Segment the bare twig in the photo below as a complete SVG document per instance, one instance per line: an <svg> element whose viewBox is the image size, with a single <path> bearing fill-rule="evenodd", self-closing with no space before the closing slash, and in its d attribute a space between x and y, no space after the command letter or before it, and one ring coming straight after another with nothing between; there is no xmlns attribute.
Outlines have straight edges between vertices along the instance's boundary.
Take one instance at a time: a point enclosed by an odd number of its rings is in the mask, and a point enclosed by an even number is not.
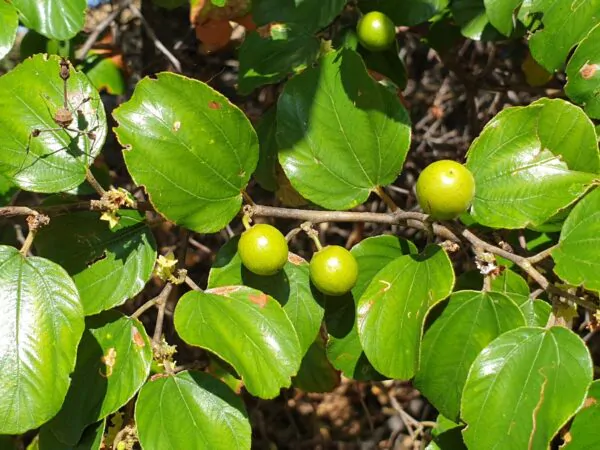
<svg viewBox="0 0 600 450"><path fill-rule="evenodd" d="M48 216L42 214L36 213L35 214L28 216L26 220L29 228L29 232L20 250L20 252L23 256L27 256L29 252L34 239L39 229L44 226L48 224L50 220Z"/></svg>
<svg viewBox="0 0 600 450"><path fill-rule="evenodd" d="M131 316L133 318L137 318L143 314L146 311L156 305L161 305L164 301L166 304L166 300L170 294L173 288L173 283L167 283L163 288L159 294L155 297L146 302L137 309Z"/></svg>
<svg viewBox="0 0 600 450"><path fill-rule="evenodd" d="M23 206L9 206L5 207L0 207L0 217L5 217L26 216L35 215L40 214L36 210Z"/></svg>
<svg viewBox="0 0 600 450"><path fill-rule="evenodd" d="M545 259L550 256L553 251L559 246L557 245L556 245L544 250L539 253L528 258L527 259L531 265L535 264Z"/></svg>
<svg viewBox="0 0 600 450"><path fill-rule="evenodd" d="M86 180L91 186L101 197L105 195L106 191L104 189L96 179L89 168L87 168L86 171Z"/></svg>
<svg viewBox="0 0 600 450"><path fill-rule="evenodd" d="M198 291L202 291L202 289L188 276L186 276L185 281L186 284L192 289Z"/></svg>
<svg viewBox="0 0 600 450"><path fill-rule="evenodd" d="M157 37L153 29L152 28L143 16L140 10L133 4L129 4L128 8L129 8L133 15L141 21L141 23L149 37L153 42L156 47L171 63L176 71L180 73L182 72L181 63L166 47Z"/></svg>
<svg viewBox="0 0 600 450"><path fill-rule="evenodd" d="M93 46L100 36L106 29L117 17L121 12L131 4L132 0L122 0L116 8L101 22L97 25L93 31L88 37L85 42L80 48L77 52L76 57L78 61L83 61L89 51Z"/></svg>

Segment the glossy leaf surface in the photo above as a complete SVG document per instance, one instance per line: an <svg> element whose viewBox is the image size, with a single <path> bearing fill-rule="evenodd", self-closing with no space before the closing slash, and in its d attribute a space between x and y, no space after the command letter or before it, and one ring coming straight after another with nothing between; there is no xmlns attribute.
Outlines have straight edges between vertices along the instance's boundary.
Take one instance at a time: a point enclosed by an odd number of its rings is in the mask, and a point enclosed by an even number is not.
<svg viewBox="0 0 600 450"><path fill-rule="evenodd" d="M544 327L548 322L552 309L551 305L543 300L537 299L523 298L519 306L525 317L527 325L530 326ZM519 300L513 295L510 297L514 300Z"/></svg>
<svg viewBox="0 0 600 450"><path fill-rule="evenodd" d="M34 0L11 0L13 4L19 11L21 20L26 27L33 29L37 32L51 39L62 40L67 40L73 37L83 28L85 19L85 11L87 4L86 0L46 0L42 1Z"/></svg>
<svg viewBox="0 0 600 450"><path fill-rule="evenodd" d="M49 424L52 433L62 442L72 445L78 444L86 427L116 411L129 401L142 386L149 374L152 357L151 344L143 326L137 319L131 319L113 310L87 318L85 331L78 349L77 362L69 391L60 411Z"/></svg>
<svg viewBox="0 0 600 450"><path fill-rule="evenodd" d="M491 283L491 290L493 291L511 294L517 294L521 296L529 296L530 290L527 281L521 276L515 272L509 269L505 269L499 276L492 278Z"/></svg>
<svg viewBox="0 0 600 450"><path fill-rule="evenodd" d="M145 225L143 215L134 211L120 211L120 223L111 230L106 221L101 221L99 213L85 212L54 217L49 225L40 231L35 242L40 255L57 262L71 274L78 288L86 315L91 315L120 305L140 292L151 277L156 257L156 244L149 228Z"/></svg>
<svg viewBox="0 0 600 450"><path fill-rule="evenodd" d="M408 149L410 138L410 128L408 115L396 96L373 80L368 74L361 58L355 51L345 49L338 53L331 53L322 58L318 67L308 69L288 82L278 102L277 117L277 139L280 146L279 160L287 176L296 190L304 197L328 209L349 209L365 201L374 188L394 181L401 170Z"/></svg>
<svg viewBox="0 0 600 450"><path fill-rule="evenodd" d="M243 402L222 382L205 373L197 372L181 372L174 376L165 376L152 379L141 389L136 405L135 416L140 442L144 450L182 449L187 448L201 450L237 450L250 449L251 429Z"/></svg>
<svg viewBox="0 0 600 450"><path fill-rule="evenodd" d="M570 59L566 69L568 80L565 91L570 98L581 105L589 116L596 119L600 119L600 23L583 39L576 49L573 55Z"/></svg>
<svg viewBox="0 0 600 450"><path fill-rule="evenodd" d="M600 428L597 426L600 421L600 381L597 380L592 383L589 389L583 409L578 412L574 419L569 431L569 441L561 448L564 450L591 450L600 447Z"/></svg>
<svg viewBox="0 0 600 450"><path fill-rule="evenodd" d="M340 298L326 297L326 323L329 336L327 344L327 354L334 367L343 372L346 377L358 380L370 380L383 378L372 366L363 351L359 338L356 323L356 304L375 275L389 263L400 256L417 253L416 247L409 241L389 235L382 235L365 239L352 248L351 252L356 259L359 268L357 281L350 295L344 296Z"/></svg>
<svg viewBox="0 0 600 450"><path fill-rule="evenodd" d="M0 30L0 60L6 56L11 49L15 41L18 24L18 17L17 10L9 3L5 1L0 1L0 22L3 26Z"/></svg>
<svg viewBox="0 0 600 450"><path fill-rule="evenodd" d="M596 188L579 202L573 209L566 220L562 230L558 247L551 253L556 263L554 270L564 281L577 286L582 285L588 289L600 292L600 189Z"/></svg>
<svg viewBox="0 0 600 450"><path fill-rule="evenodd" d="M224 286L243 285L256 289L272 297L280 303L295 328L300 344L302 356L309 349L318 333L324 313L323 308L317 301L310 287L309 272L309 265L304 259L292 253L289 254L288 261L281 271L271 276L263 276L257 275L248 270L242 265L240 257L237 251L238 237L232 239L219 250L209 275L208 288L216 288Z"/></svg>
<svg viewBox="0 0 600 450"><path fill-rule="evenodd" d="M204 83L171 73L159 73L156 79L145 78L137 84L132 98L115 110L113 114L119 124L115 131L119 140L127 149L124 153L126 164L135 182L139 185L144 185L155 208L167 218L180 225L198 232L216 232L228 224L240 208L242 200L241 190L245 187L256 166L258 158L258 140L255 132L245 115L222 95Z"/></svg>
<svg viewBox="0 0 600 450"><path fill-rule="evenodd" d="M523 314L517 305L506 295L495 292L460 291L453 294L444 310L425 334L422 343L422 353L419 369L414 380L415 385L440 413L449 418L458 420L460 407L461 394L471 365L477 356L490 342L503 333L526 324Z"/></svg>
<svg viewBox="0 0 600 450"><path fill-rule="evenodd" d="M552 438L567 421L583 404L589 386L592 380L592 361L588 350L582 340L571 331L561 327L547 329L532 327L523 327L508 332L497 338L479 354L472 366L462 396L461 415L467 426L463 433L468 450L488 450L492 448L547 448Z"/></svg>
<svg viewBox="0 0 600 450"><path fill-rule="evenodd" d="M241 375L246 387L251 394L263 398L272 398L278 395L281 388L290 386L292 377L298 372L301 360L301 350L297 335L290 320L278 302L260 291L244 286L230 286L208 290L204 292L194 291L186 293L178 302L174 315L175 328L182 339L189 344L208 349L230 364Z"/></svg>
<svg viewBox="0 0 600 450"><path fill-rule="evenodd" d="M83 312L76 286L62 267L41 257L24 257L14 248L0 245L0 289L2 293L3 317L0 329L0 384L2 391L0 398L0 434L20 434L37 427L51 419L60 409L71 381L69 375L75 366L76 350L84 328Z"/></svg>
<svg viewBox="0 0 600 450"><path fill-rule="evenodd" d="M67 88L68 105L75 118L69 126L71 132L58 127L54 120L54 115L63 105L63 81L59 75L61 58L39 54L28 59L0 78L0 91L15 93L0 96L0 172L24 190L48 193L66 191L79 185L84 181L87 169L101 150L106 136L106 117L101 99L85 74L71 70ZM53 130L43 131L36 137L31 134L35 130ZM93 138L88 137L87 132L94 132Z"/></svg>
<svg viewBox="0 0 600 450"><path fill-rule="evenodd" d="M562 100L542 99L527 107L510 108L503 111L488 123L479 137L472 144L468 154L467 165L475 177L476 191L471 211L473 218L482 225L500 228L521 228L530 224L541 225L562 209L568 206L588 190L600 167L598 148L592 123L580 109Z"/></svg>
<svg viewBox="0 0 600 450"><path fill-rule="evenodd" d="M421 255L408 255L400 257L388 264L376 274L360 298L357 313L357 325L361 344L368 359L379 372L391 378L408 379L414 375L417 368L420 353L421 339L425 317L430 308L450 294L454 283L454 272L448 256L440 246L428 246Z"/></svg>

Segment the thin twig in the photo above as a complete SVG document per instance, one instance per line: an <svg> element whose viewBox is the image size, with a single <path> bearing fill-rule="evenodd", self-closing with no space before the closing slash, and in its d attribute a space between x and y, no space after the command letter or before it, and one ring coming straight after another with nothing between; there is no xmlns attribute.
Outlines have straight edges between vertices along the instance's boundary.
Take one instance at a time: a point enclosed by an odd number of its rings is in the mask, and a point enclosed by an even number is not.
<svg viewBox="0 0 600 450"><path fill-rule="evenodd" d="M50 220L48 216L42 214L36 213L35 214L28 216L26 220L29 228L29 231L27 236L21 247L20 252L23 256L27 256L29 252L34 239L39 229L48 224Z"/></svg>
<svg viewBox="0 0 600 450"><path fill-rule="evenodd" d="M28 216L40 214L36 210L23 206L7 206L0 208L0 217Z"/></svg>
<svg viewBox="0 0 600 450"><path fill-rule="evenodd" d="M166 300L170 294L173 288L173 283L167 283L163 288L159 294L139 307L131 316L133 318L137 318L143 314L146 311L156 305L160 305L162 302L166 302Z"/></svg>
<svg viewBox="0 0 600 450"><path fill-rule="evenodd" d="M380 197L389 209L393 212L397 211L398 207L393 200L385 191L381 186L377 186L374 192Z"/></svg>
<svg viewBox="0 0 600 450"><path fill-rule="evenodd" d="M168 298L173 288L173 283L168 283L163 290L160 295L160 302L155 303L158 305L158 310L154 332L152 341L153 349L159 344L162 334L163 330L164 317Z"/></svg>
<svg viewBox="0 0 600 450"><path fill-rule="evenodd" d="M93 32L89 35L84 44L80 48L77 52L76 59L80 61L84 60L88 53L100 36L106 29L116 18L121 12L131 4L132 0L122 0L119 4L105 19L96 26Z"/></svg>
<svg viewBox="0 0 600 450"><path fill-rule="evenodd" d="M86 180L91 186L101 197L105 195L106 191L104 189L96 179L89 168L87 168L86 171Z"/></svg>
<svg viewBox="0 0 600 450"><path fill-rule="evenodd" d="M179 61L166 47L157 37L153 29L152 28L143 16L139 9L135 5L131 4L128 7L132 14L140 20L142 25L149 37L153 42L156 47L171 63L176 71L180 73L182 72L181 64Z"/></svg>
<svg viewBox="0 0 600 450"><path fill-rule="evenodd" d="M553 251L559 246L557 245L553 245L555 246L549 247L550 248L544 250L539 253L528 258L527 259L531 265L535 264L545 259L550 256Z"/></svg>
<svg viewBox="0 0 600 450"><path fill-rule="evenodd" d="M202 289L188 276L186 276L185 281L185 282L191 289L202 292Z"/></svg>

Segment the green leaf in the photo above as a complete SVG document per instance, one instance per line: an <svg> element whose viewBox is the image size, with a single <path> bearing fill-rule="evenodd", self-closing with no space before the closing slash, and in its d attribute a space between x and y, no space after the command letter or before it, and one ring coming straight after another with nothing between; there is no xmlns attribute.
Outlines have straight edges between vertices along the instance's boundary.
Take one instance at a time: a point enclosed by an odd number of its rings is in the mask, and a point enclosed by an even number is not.
<svg viewBox="0 0 600 450"><path fill-rule="evenodd" d="M94 86L99 91L103 90L112 95L124 95L126 87L123 73L118 65L112 58L91 53L86 57L83 69L86 74Z"/></svg>
<svg viewBox="0 0 600 450"><path fill-rule="evenodd" d="M331 364L327 357L325 343L320 335L309 348L303 359L297 375L293 380L293 386L305 392L320 393L332 392L334 388L340 384L341 379L340 375Z"/></svg>
<svg viewBox="0 0 600 450"><path fill-rule="evenodd" d="M319 331L324 312L322 307L315 298L310 287L309 266L306 261L293 253L289 254L288 261L282 270L271 276L262 276L254 274L243 266L237 248L239 237L235 237L225 244L219 251L209 274L208 287L214 288L237 285L244 285L263 292L272 297L280 303L295 328L300 344L301 352L303 356L312 344Z"/></svg>
<svg viewBox="0 0 600 450"><path fill-rule="evenodd" d="M275 39L271 36L262 37L256 32L249 33L245 39L240 49L239 64L240 62L239 90L240 94L248 94L258 87L279 82L292 72L300 72L317 59L320 48L320 41L315 37L305 33L292 30L286 39Z"/></svg>
<svg viewBox="0 0 600 450"><path fill-rule="evenodd" d="M60 409L70 383L69 375L75 366L76 350L84 328L83 312L76 286L62 267L41 257L23 257L16 248L0 245L0 290L2 294L3 316L0 331L0 384L2 391L0 398L0 434L20 434L37 427L51 419Z"/></svg>
<svg viewBox="0 0 600 450"><path fill-rule="evenodd" d="M277 139L280 146L279 160L287 176L296 190L304 197L328 209L349 209L365 201L376 187L392 183L400 172L409 146L410 128L408 115L396 96L374 81L368 74L361 58L355 51L345 49L337 53L330 53L322 59L318 67L308 69L288 82L278 102L277 117Z"/></svg>
<svg viewBox="0 0 600 450"><path fill-rule="evenodd" d="M290 320L280 305L271 297L257 290L243 286L230 286L208 290L204 292L192 291L185 294L178 302L174 315L175 327L179 335L186 343L207 349L214 353L227 362L241 375L246 387L251 394L263 398L273 398L278 395L281 388L290 386L292 376L296 374L300 366L302 354L297 335Z"/></svg>
<svg viewBox="0 0 600 450"><path fill-rule="evenodd" d="M61 130L54 121L54 115L63 105L63 81L59 75L61 59L55 56L34 55L0 78L0 91L14 94L0 96L0 173L9 178L22 189L37 192L51 193L65 191L77 186L85 180L86 170L100 151L106 136L106 117L101 99L85 74L71 70L68 82L68 101L70 110L78 109L71 127L74 131ZM43 131L36 138L31 134L35 129ZM94 140L89 137L85 132L94 132Z"/></svg>
<svg viewBox="0 0 600 450"><path fill-rule="evenodd" d="M276 173L278 162L277 154L278 150L276 139L276 107L271 107L264 114L255 128L257 133L260 145L260 152L257 166L253 176L263 189L273 192L277 189L277 177Z"/></svg>
<svg viewBox="0 0 600 450"><path fill-rule="evenodd" d="M371 52L359 45L358 50L364 60L366 67L390 79L400 90L405 89L408 77L405 66L400 56L399 50L396 45L393 46L384 51L376 52Z"/></svg>
<svg viewBox="0 0 600 450"><path fill-rule="evenodd" d="M358 266L358 278L350 296L337 297L326 297L326 324L329 335L327 346L327 354L334 367L343 372L346 377L358 380L369 380L385 378L371 366L364 353L359 338L356 323L356 304L375 275L389 263L400 256L418 253L413 243L407 240L388 235L369 237L353 247L350 251L356 259Z"/></svg>
<svg viewBox="0 0 600 450"><path fill-rule="evenodd" d="M404 0L400 2L396 0L359 0L359 8L365 13L372 11L381 11L390 17L396 25L416 25L428 20L443 10L448 6L448 0Z"/></svg>
<svg viewBox="0 0 600 450"><path fill-rule="evenodd" d="M488 123L481 134L472 144L468 154L467 166L473 173L476 183L476 191L471 212L473 218L483 225L498 228L521 228L530 224L541 225L562 209L567 207L587 191L600 168L600 159L593 126L581 109L562 100L542 99L527 107L517 107L504 110Z"/></svg>
<svg viewBox="0 0 600 450"><path fill-rule="evenodd" d="M555 273L565 281L576 286L582 285L587 289L600 292L600 189L596 188L579 202L573 209L564 224L558 246L551 254L556 264L554 269Z"/></svg>
<svg viewBox="0 0 600 450"><path fill-rule="evenodd" d="M520 13L521 19L524 15L541 16L542 25L540 30L534 33L529 40L529 47L534 59L551 72L562 68L572 48L584 38L594 26L600 23L600 16L598 12L600 8L600 0L583 0L575 2L558 2L554 0L535 0L531 2L526 2Z"/></svg>
<svg viewBox="0 0 600 450"><path fill-rule="evenodd" d="M527 282L523 277L509 269L506 269L499 275L491 280L491 290L493 291L510 294L517 294L523 296L527 296L531 293Z"/></svg>
<svg viewBox="0 0 600 450"><path fill-rule="evenodd" d="M84 212L54 217L48 226L42 229L36 237L35 244L39 254L56 262L65 268L73 278L78 288L86 316L95 314L122 304L140 292L151 277L157 253L154 237L144 221L144 216L136 211L124 211L119 211L120 221L117 227L110 229L107 222L100 220L100 214L95 212Z"/></svg>
<svg viewBox="0 0 600 450"><path fill-rule="evenodd" d="M13 196L18 190L16 187L9 179L2 175L0 175L0 206L8 206Z"/></svg>
<svg viewBox="0 0 600 450"><path fill-rule="evenodd" d="M19 12L21 20L26 27L33 29L37 32L51 39L63 40L67 40L75 36L83 28L85 19L85 12L87 4L86 0L72 0L68 1L58 0L46 0L42 1L34 0L11 0L13 4Z"/></svg>
<svg viewBox="0 0 600 450"><path fill-rule="evenodd" d="M3 25L0 31L0 60L6 56L12 48L15 42L18 25L18 15L16 9L11 4L4 0L0 1L0 21Z"/></svg>
<svg viewBox="0 0 600 450"><path fill-rule="evenodd" d="M600 381L594 381L590 386L584 406L575 417L569 431L570 439L561 449L564 450L591 450L600 447L600 428L597 426L600 421Z"/></svg>
<svg viewBox="0 0 600 450"><path fill-rule="evenodd" d="M571 331L561 327L544 328L524 327L507 332L496 339L479 354L472 366L463 392L461 410L463 419L468 425L463 434L469 450L500 448L518 448L545 449L558 431L583 404L587 390L592 380L593 368L591 357L583 341Z"/></svg>
<svg viewBox="0 0 600 450"><path fill-rule="evenodd" d="M523 314L517 305L506 295L495 292L460 291L453 294L443 312L426 332L422 342L422 354L419 369L414 380L416 388L420 390L440 413L453 420L459 420L460 401L463 388L471 365L477 356L490 342L503 333L526 324Z"/></svg>
<svg viewBox="0 0 600 450"><path fill-rule="evenodd" d="M568 82L565 88L566 94L574 101L581 104L584 109L589 116L596 119L600 119L600 23L581 41L568 63L566 70Z"/></svg>
<svg viewBox="0 0 600 450"><path fill-rule="evenodd" d="M312 33L328 25L334 20L337 15L341 13L348 0L254 0L252 3L252 14L254 22L259 26L274 23L282 23L288 25L292 24L306 33Z"/></svg>
<svg viewBox="0 0 600 450"><path fill-rule="evenodd" d="M28 446L28 450L100 450L102 444L105 425L105 421L104 419L87 427L84 432L79 442L73 446L67 445L58 440L48 425L44 425L41 429L35 444L30 449Z"/></svg>
<svg viewBox="0 0 600 450"><path fill-rule="evenodd" d="M142 386L149 374L152 357L151 343L142 324L136 319L129 318L115 311L109 311L87 318L85 331L78 349L76 368L72 376L72 382L62 408L49 424L52 433L62 442L73 446L80 441L82 434L87 426L102 419L116 411L128 402Z"/></svg>
<svg viewBox="0 0 600 450"><path fill-rule="evenodd" d="M500 32L505 36L509 36L512 34L515 21L515 12L521 4L523 0L484 0L485 12L490 23Z"/></svg>
<svg viewBox="0 0 600 450"><path fill-rule="evenodd" d="M520 308L524 315L528 326L544 327L548 322L552 308L550 304L540 299L525 298L520 304ZM512 299L516 300L513 294Z"/></svg>
<svg viewBox="0 0 600 450"><path fill-rule="evenodd" d="M436 421L436 426L431 431L433 439L425 450L467 450L463 440L461 432L464 426L454 422L440 414Z"/></svg>
<svg viewBox="0 0 600 450"><path fill-rule="evenodd" d="M418 366L421 339L426 313L437 303L449 295L454 283L454 271L448 256L440 246L431 245L421 255L407 255L395 259L376 274L360 298L357 313L357 325L361 344L368 359L379 372L391 378L408 379L413 376Z"/></svg>
<svg viewBox="0 0 600 450"><path fill-rule="evenodd" d="M155 208L166 217L179 225L201 233L215 232L223 228L233 219L240 208L242 200L241 190L245 187L256 166L258 158L258 137L244 113L222 95L204 83L171 73L159 73L156 79L145 78L137 84L132 98L117 108L113 114L119 124L115 131L120 142L128 149L124 153L126 164L135 182L139 185L144 185Z"/></svg>
<svg viewBox="0 0 600 450"><path fill-rule="evenodd" d="M454 18L461 29L461 32L464 36L474 40L493 40L501 36L499 34L490 23L484 5L484 0L455 0L451 2L451 10Z"/></svg>
<svg viewBox="0 0 600 450"><path fill-rule="evenodd" d="M140 442L144 450L183 449L212 450L236 450L251 449L251 428L243 402L222 382L205 373L185 371L173 376L160 377L152 379L141 389L136 405L135 418Z"/></svg>

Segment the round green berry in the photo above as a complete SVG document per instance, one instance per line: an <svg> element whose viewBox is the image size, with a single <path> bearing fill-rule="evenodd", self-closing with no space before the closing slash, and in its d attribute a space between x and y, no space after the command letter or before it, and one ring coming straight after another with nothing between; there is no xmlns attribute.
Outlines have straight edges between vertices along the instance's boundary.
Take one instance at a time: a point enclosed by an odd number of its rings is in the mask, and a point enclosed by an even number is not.
<svg viewBox="0 0 600 450"><path fill-rule="evenodd" d="M377 11L373 11L364 15L359 21L357 25L357 32L359 41L363 47L373 52L386 50L394 42L396 34L395 26L391 19L386 15Z"/></svg>
<svg viewBox="0 0 600 450"><path fill-rule="evenodd" d="M358 273L358 265L354 256L347 250L340 246L332 245L326 247L314 254L310 262L309 268L311 281L318 290L327 295L336 296L342 295L350 291L357 281Z"/></svg>
<svg viewBox="0 0 600 450"><path fill-rule="evenodd" d="M252 272L259 275L272 275L279 271L286 264L288 256L288 246L284 236L277 228L267 224L258 224L243 232L238 243L238 251L243 265Z"/></svg>

